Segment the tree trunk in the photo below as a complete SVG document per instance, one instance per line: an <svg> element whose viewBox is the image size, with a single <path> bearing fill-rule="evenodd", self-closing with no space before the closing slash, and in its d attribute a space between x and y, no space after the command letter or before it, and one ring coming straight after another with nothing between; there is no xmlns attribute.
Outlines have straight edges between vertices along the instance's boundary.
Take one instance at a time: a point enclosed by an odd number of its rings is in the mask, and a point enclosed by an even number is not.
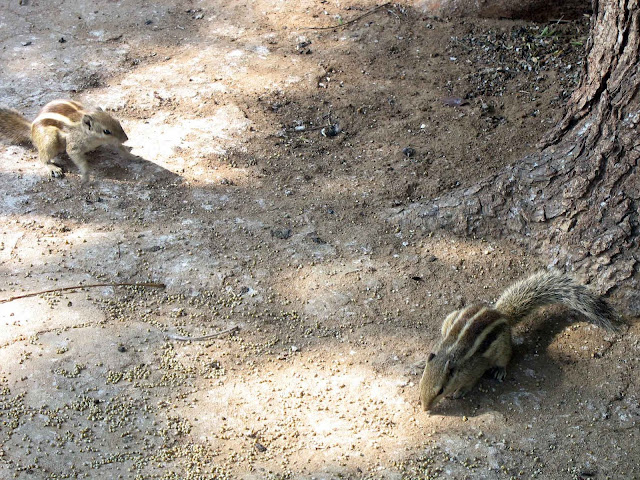
<svg viewBox="0 0 640 480"><path fill-rule="evenodd" d="M445 229L460 235L489 236L496 238L509 238L527 246L551 263L569 271L577 271L587 277L601 293L615 294L619 307L628 314L640 315L640 291L638 287L638 213L640 194L638 163L640 156L640 8L637 0L593 0L593 15L585 65L581 82L569 101L564 119L539 143L541 150L470 188L455 191L429 202L414 203L391 215L390 222L419 225L428 230Z"/></svg>

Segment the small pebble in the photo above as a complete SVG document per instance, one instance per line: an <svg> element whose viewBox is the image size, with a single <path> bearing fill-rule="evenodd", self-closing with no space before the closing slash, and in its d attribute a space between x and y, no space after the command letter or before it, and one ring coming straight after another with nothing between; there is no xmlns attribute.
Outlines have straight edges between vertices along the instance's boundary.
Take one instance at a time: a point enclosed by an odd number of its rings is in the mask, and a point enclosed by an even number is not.
<svg viewBox="0 0 640 480"><path fill-rule="evenodd" d="M338 124L334 124L327 127L322 128L321 133L324 137L334 137L338 135L341 131L340 127Z"/></svg>
<svg viewBox="0 0 640 480"><path fill-rule="evenodd" d="M410 158L414 156L416 152L414 151L416 150L411 147L405 147L402 151L402 152L406 157Z"/></svg>
<svg viewBox="0 0 640 480"><path fill-rule="evenodd" d="M292 230L290 229L275 229L271 231L271 235L276 238L283 240L290 238L292 234Z"/></svg>

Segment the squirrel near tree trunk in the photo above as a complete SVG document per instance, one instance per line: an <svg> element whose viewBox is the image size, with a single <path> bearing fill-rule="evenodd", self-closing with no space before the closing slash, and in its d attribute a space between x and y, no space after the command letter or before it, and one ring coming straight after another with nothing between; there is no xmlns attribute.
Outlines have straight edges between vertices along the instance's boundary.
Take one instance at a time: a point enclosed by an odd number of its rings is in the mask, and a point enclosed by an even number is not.
<svg viewBox="0 0 640 480"><path fill-rule="evenodd" d="M604 300L570 277L555 271L542 271L516 283L504 291L493 308L475 304L453 312L446 317L441 328L442 337L427 358L425 369L419 385L421 406L425 411L430 410L443 398L451 394L455 397L461 397L472 388L489 369L498 380L503 380L506 374L506 367L510 360L512 351L511 328L529 314L546 305L560 304L580 314L591 323L615 331L621 319L614 309Z"/></svg>

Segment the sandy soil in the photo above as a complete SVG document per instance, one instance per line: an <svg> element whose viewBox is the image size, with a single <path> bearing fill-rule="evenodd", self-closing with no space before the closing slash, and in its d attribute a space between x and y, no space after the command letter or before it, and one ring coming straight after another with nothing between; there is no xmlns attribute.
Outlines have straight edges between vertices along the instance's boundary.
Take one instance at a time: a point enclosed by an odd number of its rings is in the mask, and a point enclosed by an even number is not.
<svg viewBox="0 0 640 480"><path fill-rule="evenodd" d="M49 100L67 96L110 109L127 130L134 159L104 148L91 157L97 185L84 190L70 161L65 179L49 181L29 148L0 144L0 298L53 288L100 283L160 281L167 287L96 287L0 303L0 478L169 479L226 478L258 479L541 478L639 478L639 326L615 336L579 321L570 326L562 309L549 309L517 327L514 360L503 384L487 379L465 399L444 401L429 415L416 405L420 365L439 334L440 322L451 309L477 301L492 302L509 283L544 265L527 251L500 239L456 238L446 233L403 229L388 220L405 204L464 187L533 151L537 140L558 118L580 72L587 22L540 25L509 21L447 20L427 17L405 5L388 5L350 23L376 5L371 1L234 2L227 0L156 2L31 0L0 6L0 102L32 116ZM238 330L207 341L179 342L169 335L206 335L234 327Z"/></svg>

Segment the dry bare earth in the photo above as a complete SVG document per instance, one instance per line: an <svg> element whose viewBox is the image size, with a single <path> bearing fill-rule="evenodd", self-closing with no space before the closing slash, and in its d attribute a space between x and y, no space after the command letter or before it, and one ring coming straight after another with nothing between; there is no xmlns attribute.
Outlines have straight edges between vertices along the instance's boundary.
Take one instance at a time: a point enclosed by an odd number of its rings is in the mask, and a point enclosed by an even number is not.
<svg viewBox="0 0 640 480"><path fill-rule="evenodd" d="M519 328L514 362L503 385L487 380L464 400L446 401L430 416L417 409L417 363L425 357L448 310L475 301L492 301L508 283L542 265L528 253L499 239L460 239L441 232L399 230L385 220L407 201L439 195L458 185L473 187L476 180L522 157L557 119L579 72L586 24L541 25L494 21L445 21L392 5L342 27L317 31L304 27L336 25L365 13L374 3L295 2L64 2L12 2L0 10L0 101L33 116L48 99L69 96L111 108L127 130L136 161L127 162L108 150L97 152L93 164L99 182L90 193L83 191L73 166L65 180L47 181L33 152L17 146L0 146L0 180L3 192L0 267L3 298L29 291L97 282L153 281L166 283L166 290L104 287L0 303L0 478L638 478L638 464L638 326L617 337L582 323L566 328L563 311L551 309ZM168 340L165 334L202 335L237 326L239 331L216 340L188 343ZM319 127L340 124L337 136L322 136Z"/></svg>

